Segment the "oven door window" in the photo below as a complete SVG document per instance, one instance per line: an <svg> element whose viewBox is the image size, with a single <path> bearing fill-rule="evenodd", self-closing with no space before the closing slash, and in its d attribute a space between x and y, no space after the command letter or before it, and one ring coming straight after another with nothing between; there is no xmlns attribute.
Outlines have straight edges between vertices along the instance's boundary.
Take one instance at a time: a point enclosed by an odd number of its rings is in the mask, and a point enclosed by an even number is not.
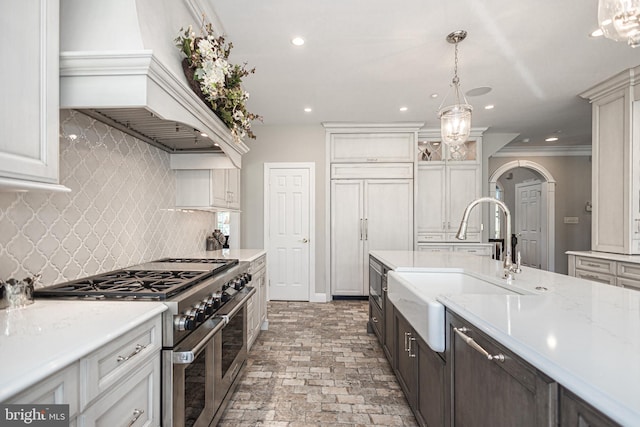
<svg viewBox="0 0 640 427"><path fill-rule="evenodd" d="M243 350L244 342L245 310L240 310L230 319L228 324L222 329L222 349L221 353L222 357L222 379L226 376L227 372L240 352Z"/></svg>
<svg viewBox="0 0 640 427"><path fill-rule="evenodd" d="M214 381L214 361L213 340L211 340L190 365L185 365L184 372L184 426L188 427L205 425L208 426L215 413L213 381Z"/></svg>

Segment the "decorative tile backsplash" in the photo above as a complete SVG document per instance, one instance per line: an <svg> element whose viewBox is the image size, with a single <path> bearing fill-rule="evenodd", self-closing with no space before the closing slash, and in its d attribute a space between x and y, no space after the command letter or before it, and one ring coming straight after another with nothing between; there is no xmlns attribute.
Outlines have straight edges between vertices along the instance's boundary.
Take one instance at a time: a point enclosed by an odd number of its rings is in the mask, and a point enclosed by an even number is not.
<svg viewBox="0 0 640 427"><path fill-rule="evenodd" d="M61 126L60 151L60 182L71 189L71 193L0 193L0 279L19 278L38 273L43 274L38 286L45 286L168 256L185 256L203 249L206 237L215 227L215 214L197 211L186 212L174 210L175 200L175 172L169 168L169 154L80 113L63 109L60 113ZM68 135L77 135L73 141Z"/></svg>

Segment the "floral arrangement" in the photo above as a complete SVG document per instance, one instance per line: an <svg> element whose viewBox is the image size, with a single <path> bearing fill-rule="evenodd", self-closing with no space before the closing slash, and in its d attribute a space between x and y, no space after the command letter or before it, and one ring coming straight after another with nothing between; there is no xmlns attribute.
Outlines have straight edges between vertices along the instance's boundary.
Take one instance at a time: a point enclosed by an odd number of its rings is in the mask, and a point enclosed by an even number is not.
<svg viewBox="0 0 640 427"><path fill-rule="evenodd" d="M245 104L250 94L242 89L241 84L243 78L255 72L255 68L247 70L245 65L235 65L228 62L228 58L232 48L232 43L227 43L224 36L215 36L212 25L203 23L201 36L196 36L191 27L180 29L180 34L175 40L177 46L186 56L183 61L183 70L193 90L209 105L212 110L229 128L235 141L238 142L246 136L255 140L255 136L251 130L251 122L256 119L261 121L262 117L247 111Z"/></svg>

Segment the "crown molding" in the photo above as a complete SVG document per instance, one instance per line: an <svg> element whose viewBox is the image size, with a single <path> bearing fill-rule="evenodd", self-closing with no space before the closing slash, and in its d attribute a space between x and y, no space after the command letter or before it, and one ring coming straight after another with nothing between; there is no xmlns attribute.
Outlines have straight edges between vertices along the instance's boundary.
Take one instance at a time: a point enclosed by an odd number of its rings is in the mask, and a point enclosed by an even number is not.
<svg viewBox="0 0 640 427"><path fill-rule="evenodd" d="M542 146L520 147L504 147L490 157L546 157L555 156L559 157L568 156L592 156L592 145L580 145L578 146Z"/></svg>

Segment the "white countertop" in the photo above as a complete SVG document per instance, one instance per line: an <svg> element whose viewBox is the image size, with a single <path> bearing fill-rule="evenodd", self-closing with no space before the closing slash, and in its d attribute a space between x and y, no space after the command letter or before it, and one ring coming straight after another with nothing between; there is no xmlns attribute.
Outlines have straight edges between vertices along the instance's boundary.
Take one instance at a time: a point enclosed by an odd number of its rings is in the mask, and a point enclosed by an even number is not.
<svg viewBox="0 0 640 427"><path fill-rule="evenodd" d="M568 255L572 255L590 257L609 260L626 262L640 264L640 255L628 255L611 253L592 251L567 251L566 254Z"/></svg>
<svg viewBox="0 0 640 427"><path fill-rule="evenodd" d="M114 339L166 310L166 306L159 302L137 302L45 300L38 299L32 304L22 308L7 310L0 310L0 403L5 400L71 364Z"/></svg>
<svg viewBox="0 0 640 427"><path fill-rule="evenodd" d="M437 299L445 306L521 356L525 360L622 425L640 425L640 292L544 271L523 267L523 272L515 275L514 286L532 291L532 295L441 295ZM388 266L400 271L434 271L461 272L491 281L500 281L501 262L475 256L455 253L434 253L403 251L371 251L372 255ZM544 286L548 291L535 290L539 286Z"/></svg>
<svg viewBox="0 0 640 427"><path fill-rule="evenodd" d="M246 261L251 262L257 259L267 252L263 249L221 249L223 250L209 251L201 251L190 255L190 257L197 258L219 258L238 259L241 261Z"/></svg>

